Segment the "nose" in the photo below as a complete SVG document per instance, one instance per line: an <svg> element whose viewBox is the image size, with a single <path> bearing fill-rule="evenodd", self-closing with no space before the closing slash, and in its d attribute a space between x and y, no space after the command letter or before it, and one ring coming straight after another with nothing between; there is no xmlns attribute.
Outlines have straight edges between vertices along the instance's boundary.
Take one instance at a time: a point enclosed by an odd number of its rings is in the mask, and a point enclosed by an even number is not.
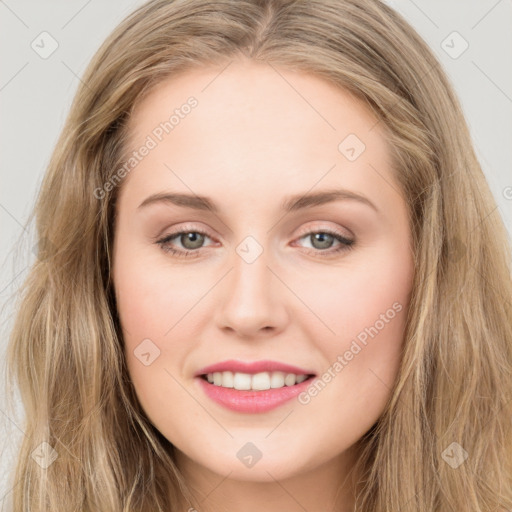
<svg viewBox="0 0 512 512"><path fill-rule="evenodd" d="M276 270L269 267L265 250L254 262L248 262L236 252L233 256L232 263L233 268L223 280L221 295L216 310L216 323L219 328L226 331L232 331L244 338L250 338L274 336L284 329L289 319L289 312L287 306L287 293L290 294L286 287L276 275Z"/></svg>

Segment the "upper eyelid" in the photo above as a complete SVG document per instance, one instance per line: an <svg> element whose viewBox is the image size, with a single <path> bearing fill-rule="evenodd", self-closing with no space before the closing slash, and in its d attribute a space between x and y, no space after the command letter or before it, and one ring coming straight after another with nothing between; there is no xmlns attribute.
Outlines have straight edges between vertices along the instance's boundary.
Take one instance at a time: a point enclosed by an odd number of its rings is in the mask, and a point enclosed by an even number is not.
<svg viewBox="0 0 512 512"><path fill-rule="evenodd" d="M185 223L185 225L181 226L174 231L170 232L166 235L162 235L157 238L163 238L177 234L185 232L199 232L205 234L211 238L216 238L210 234L208 229L191 225ZM308 234L312 232L331 231L335 232L339 232L341 228L331 227L327 227L324 226L303 228L299 231L304 234ZM355 236L348 228L344 227L342 229L349 232L348 238ZM317 220L311 222L317 222L321 223L327 221L321 221ZM340 233L341 236L345 236L346 239L348 237Z"/></svg>
<svg viewBox="0 0 512 512"><path fill-rule="evenodd" d="M301 237L312 233L325 232L333 233L347 239L355 236L346 228L342 228L350 232L349 236L342 233L340 228L320 226L316 228L314 227L305 228L300 230L301 235L300 233L299 237Z"/></svg>

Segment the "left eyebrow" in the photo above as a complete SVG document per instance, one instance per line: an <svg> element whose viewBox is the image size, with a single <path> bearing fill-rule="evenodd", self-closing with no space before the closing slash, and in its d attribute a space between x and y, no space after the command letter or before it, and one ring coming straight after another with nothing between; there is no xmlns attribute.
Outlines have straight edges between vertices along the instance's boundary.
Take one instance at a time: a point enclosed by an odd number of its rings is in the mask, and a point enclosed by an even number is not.
<svg viewBox="0 0 512 512"><path fill-rule="evenodd" d="M339 200L351 200L359 202L372 208L378 213L378 208L367 197L346 189L335 189L312 193L300 194L295 195L288 198L283 202L281 206L284 211L289 212L296 211L310 207L318 206ZM213 213L219 213L219 207L208 197L188 194L176 193L157 193L146 198L137 208L140 209L149 205L157 203L168 203L184 207L200 210L209 211Z"/></svg>
<svg viewBox="0 0 512 512"><path fill-rule="evenodd" d="M366 197L352 191L344 189L335 189L306 194L298 194L290 197L282 204L282 208L287 212L293 212L304 208L321 205L339 200L351 200L359 202L368 206L375 210L378 214L379 211L375 204Z"/></svg>

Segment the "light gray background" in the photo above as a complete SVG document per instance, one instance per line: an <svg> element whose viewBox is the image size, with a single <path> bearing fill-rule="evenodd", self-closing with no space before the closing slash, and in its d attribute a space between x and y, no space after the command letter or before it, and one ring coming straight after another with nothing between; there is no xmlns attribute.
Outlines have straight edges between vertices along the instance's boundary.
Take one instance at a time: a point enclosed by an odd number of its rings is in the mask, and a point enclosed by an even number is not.
<svg viewBox="0 0 512 512"><path fill-rule="evenodd" d="M112 29L131 11L144 1L56 0L0 0L0 96L1 118L0 130L1 158L0 217L2 240L0 251L0 303L2 307L0 319L0 377L3 377L4 352L13 317L13 298L35 256L31 251L34 244L33 233L24 230L26 220L82 73L93 54ZM508 229L512 232L512 0L389 0L389 4L402 13L433 49L452 82L461 100L479 158ZM24 435L21 429L23 413L19 405L17 415L7 414L2 380L0 399L0 510L10 510L10 491L14 484L8 476L18 443ZM58 42L58 48L47 58L42 58L31 46L32 42L50 49L48 36L39 36L46 31ZM454 32L458 32L470 47L455 59L445 51L460 52L464 43ZM21 237L24 247L20 254L12 252L14 244Z"/></svg>

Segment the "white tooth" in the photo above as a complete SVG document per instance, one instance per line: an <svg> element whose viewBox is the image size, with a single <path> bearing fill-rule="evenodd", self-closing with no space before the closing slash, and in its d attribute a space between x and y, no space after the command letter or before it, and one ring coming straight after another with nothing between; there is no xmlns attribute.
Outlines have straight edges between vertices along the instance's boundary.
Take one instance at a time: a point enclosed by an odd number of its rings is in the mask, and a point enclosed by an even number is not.
<svg viewBox="0 0 512 512"><path fill-rule="evenodd" d="M273 388L279 388L284 386L285 384L285 374L282 372L276 371L271 373L270 380L270 387Z"/></svg>
<svg viewBox="0 0 512 512"><path fill-rule="evenodd" d="M285 386L292 386L302 382L307 379L307 375L302 375L288 374L279 371L271 372L261 372L256 374L236 373L228 371L222 372L207 373L206 378L209 383L227 388L233 388L239 390L253 390L257 391L264 390L281 388Z"/></svg>
<svg viewBox="0 0 512 512"><path fill-rule="evenodd" d="M224 371L226 372L222 372L222 386L228 388L233 388L234 386L234 382L233 373L230 371Z"/></svg>
<svg viewBox="0 0 512 512"><path fill-rule="evenodd" d="M234 387L235 389L240 390L250 390L251 388L251 375L242 373L236 373L235 372L233 381Z"/></svg>
<svg viewBox="0 0 512 512"><path fill-rule="evenodd" d="M254 374L252 377L252 389L255 390L265 390L270 389L270 376L268 372L262 372L260 373Z"/></svg>
<svg viewBox="0 0 512 512"><path fill-rule="evenodd" d="M292 386L295 384L295 380L296 378L295 374L294 374L291 373L286 375L284 382L286 386Z"/></svg>

